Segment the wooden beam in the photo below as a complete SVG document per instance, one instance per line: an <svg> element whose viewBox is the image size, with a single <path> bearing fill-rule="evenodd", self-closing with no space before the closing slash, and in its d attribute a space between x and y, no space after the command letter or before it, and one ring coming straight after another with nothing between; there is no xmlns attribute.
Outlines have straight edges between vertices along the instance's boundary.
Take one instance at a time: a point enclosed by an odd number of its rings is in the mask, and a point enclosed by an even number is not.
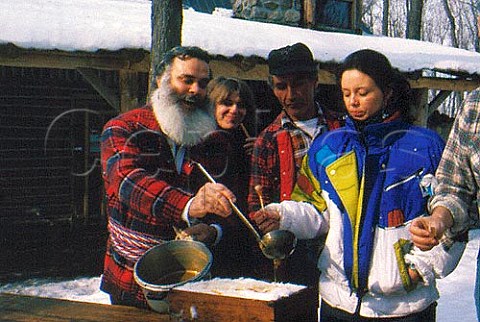
<svg viewBox="0 0 480 322"><path fill-rule="evenodd" d="M412 88L424 88L441 90L456 91L471 91L479 87L480 87L480 79L474 79L470 80L462 79L435 78L418 78L420 79L410 80L410 84Z"/></svg>
<svg viewBox="0 0 480 322"><path fill-rule="evenodd" d="M249 66L245 66L246 64L237 63L233 63L228 61L220 60L214 60L210 62L210 66L212 70L213 75L216 76L234 77L249 80L253 80L266 81L268 77L268 66L265 64L256 64ZM334 74L326 70L319 70L318 77L318 83L332 85L336 84L336 79Z"/></svg>
<svg viewBox="0 0 480 322"><path fill-rule="evenodd" d="M150 68L150 56L147 51L139 50L127 50L116 52L109 52L105 51L93 53L87 52L69 52L54 50L28 50L19 48L12 45L0 45L0 66L66 69L74 69L81 68L111 70L123 70L131 72L137 72L148 73ZM214 58L211 62L211 66L214 76L221 75L251 80L266 80L268 76L268 69L264 59L247 57L239 59ZM423 88L454 91L471 91L480 86L480 79L463 79L433 78L422 77L422 78L409 80L412 88ZM335 85L335 76L327 70L319 70L319 84Z"/></svg>
<svg viewBox="0 0 480 322"><path fill-rule="evenodd" d="M99 78L94 69L82 68L77 68L77 70L92 87L103 97L108 104L116 110L120 112L120 102L117 93L106 85L100 77Z"/></svg>
<svg viewBox="0 0 480 322"><path fill-rule="evenodd" d="M440 91L428 105L428 116L430 116L433 111L437 109L445 100L452 92L453 91L449 91L443 90L444 91Z"/></svg>
<svg viewBox="0 0 480 322"><path fill-rule="evenodd" d="M260 80L264 81L267 80L268 74L268 66L265 64L249 64L245 61L239 63L235 63L223 60L211 60L210 65L211 69L214 76L218 76L222 75L226 77L236 77L241 79L250 80Z"/></svg>
<svg viewBox="0 0 480 322"><path fill-rule="evenodd" d="M48 51L32 50L26 50L10 46L8 47L0 45L0 66L39 68L69 69L86 68L109 70L118 70L122 69L139 72L149 72L149 56L148 52L137 51L109 52L86 53L84 52L67 52L55 50Z"/></svg>
<svg viewBox="0 0 480 322"><path fill-rule="evenodd" d="M242 79L255 80L266 80L268 76L268 66L264 63L249 63L236 61L218 60L219 59L210 61L213 74L217 76L221 75L229 77L237 77ZM480 79L474 79L470 80L466 79L436 78L431 78L421 77L421 78L409 80L411 86L415 89L422 89L420 88L454 91L470 91L480 87ZM336 85L336 77L332 72L320 69L319 72L319 84L330 85Z"/></svg>

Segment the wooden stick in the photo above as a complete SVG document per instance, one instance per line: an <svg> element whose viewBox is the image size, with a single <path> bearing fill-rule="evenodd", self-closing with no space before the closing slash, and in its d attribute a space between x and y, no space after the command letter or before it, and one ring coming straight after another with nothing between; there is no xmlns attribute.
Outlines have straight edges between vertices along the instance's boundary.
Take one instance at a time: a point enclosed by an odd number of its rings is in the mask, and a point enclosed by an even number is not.
<svg viewBox="0 0 480 322"><path fill-rule="evenodd" d="M265 210L262 194L262 186L260 185L256 185L254 188L259 198L260 203L262 211L266 212L265 211Z"/></svg>
<svg viewBox="0 0 480 322"><path fill-rule="evenodd" d="M251 136L248 132L248 131L242 122L241 124L240 122L240 126L243 132L247 138L250 138Z"/></svg>
<svg viewBox="0 0 480 322"><path fill-rule="evenodd" d="M247 227L251 230L254 235L257 242L262 243L261 238L259 234L246 217L240 210L233 202L232 200L228 199L229 202L233 210L239 217ZM208 172L200 163L193 161L191 162L196 165L210 182L216 184L216 182L214 179Z"/></svg>

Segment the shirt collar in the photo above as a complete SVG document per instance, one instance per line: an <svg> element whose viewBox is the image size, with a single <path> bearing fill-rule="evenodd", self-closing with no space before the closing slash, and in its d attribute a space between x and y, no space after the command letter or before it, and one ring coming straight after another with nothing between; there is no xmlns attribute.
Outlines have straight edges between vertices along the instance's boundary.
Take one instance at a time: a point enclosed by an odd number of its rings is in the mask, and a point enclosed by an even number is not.
<svg viewBox="0 0 480 322"><path fill-rule="evenodd" d="M294 127L294 128L298 128L284 110L282 110L281 124L282 128L288 129ZM321 107L319 103L317 102L316 101L317 113L317 128L326 124L326 121Z"/></svg>

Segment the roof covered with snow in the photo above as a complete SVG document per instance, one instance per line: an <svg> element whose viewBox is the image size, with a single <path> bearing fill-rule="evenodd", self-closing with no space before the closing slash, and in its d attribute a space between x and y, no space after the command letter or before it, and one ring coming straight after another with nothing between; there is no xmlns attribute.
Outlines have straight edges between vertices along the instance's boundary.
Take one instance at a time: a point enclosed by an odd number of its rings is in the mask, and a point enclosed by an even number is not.
<svg viewBox="0 0 480 322"><path fill-rule="evenodd" d="M358 35L311 30L281 25L242 20L230 17L231 11L218 10L212 14L200 13L190 9L183 12L182 45L195 45L203 48L213 55L220 55L228 58L240 55L245 57L256 56L265 59L270 50L298 42L303 42L311 48L317 61L327 63L339 63L350 53L361 48L370 48L384 53L391 61L392 65L405 72L411 72L421 70L433 70L473 74L480 75L480 53L427 42L397 38ZM151 38L151 2L144 0L77 0L73 1L55 0L2 0L0 4L0 44L10 43L21 48L30 49L95 52L99 50L142 49L149 51Z"/></svg>

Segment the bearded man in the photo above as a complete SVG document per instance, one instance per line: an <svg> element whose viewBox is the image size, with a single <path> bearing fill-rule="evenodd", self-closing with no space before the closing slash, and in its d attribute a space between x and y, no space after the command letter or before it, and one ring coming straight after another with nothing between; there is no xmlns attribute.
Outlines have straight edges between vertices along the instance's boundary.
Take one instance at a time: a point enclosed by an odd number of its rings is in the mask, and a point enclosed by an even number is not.
<svg viewBox="0 0 480 322"><path fill-rule="evenodd" d="M108 229L109 233L101 289L110 294L111 303L146 308L147 302L139 286L134 280L133 273L134 264L148 249L165 241L175 239L175 227L208 245L217 244L221 237L222 229L214 220L228 217L231 213L230 200L235 201L235 195L222 184L205 183L205 177L192 161L199 162L211 173L222 173L226 160L222 157L229 148L218 131L206 98L206 87L211 77L208 53L197 47L176 47L165 54L164 59L155 69L157 87L152 94L148 105L119 115L105 124L101 139L101 153L103 176L107 200Z"/></svg>

